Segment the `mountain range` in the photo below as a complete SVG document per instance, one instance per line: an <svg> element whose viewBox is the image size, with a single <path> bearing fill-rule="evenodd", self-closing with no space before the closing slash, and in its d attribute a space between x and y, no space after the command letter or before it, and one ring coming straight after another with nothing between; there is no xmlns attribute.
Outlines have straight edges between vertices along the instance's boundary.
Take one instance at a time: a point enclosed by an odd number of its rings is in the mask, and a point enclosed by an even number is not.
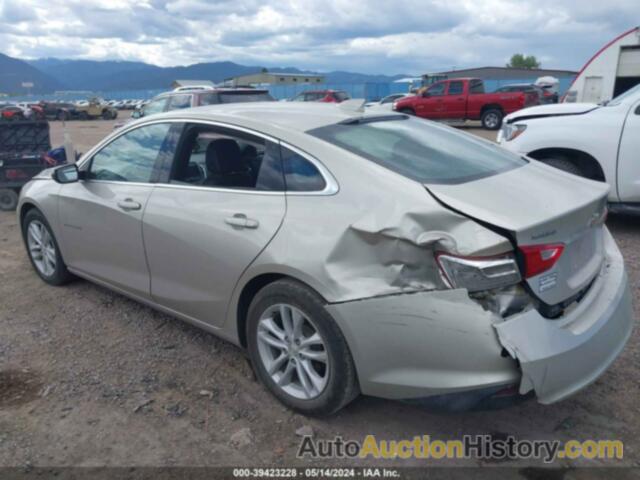
<svg viewBox="0 0 640 480"><path fill-rule="evenodd" d="M264 68L260 66L247 66L228 61L219 62L199 63L187 66L161 67L142 62L118 61L69 60L65 59L49 58L25 61L0 54L0 92L11 93L25 93L26 88L21 85L25 82L35 84L29 89L33 93L50 93L57 90L82 90L100 92L123 90L137 90L169 88L171 82L177 79L192 80L209 80L215 82L220 82L230 77L260 72ZM346 83L389 82L407 75L373 75L340 71L322 73L327 83ZM268 68L268 72L281 73L318 73L290 67L286 68Z"/></svg>

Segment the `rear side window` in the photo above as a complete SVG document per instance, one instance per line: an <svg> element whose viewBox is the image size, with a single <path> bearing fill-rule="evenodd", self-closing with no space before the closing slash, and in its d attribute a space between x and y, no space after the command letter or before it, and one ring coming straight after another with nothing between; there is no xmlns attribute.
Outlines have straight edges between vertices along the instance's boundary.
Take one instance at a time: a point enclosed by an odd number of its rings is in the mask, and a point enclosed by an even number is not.
<svg viewBox="0 0 640 480"><path fill-rule="evenodd" d="M306 192L321 191L325 189L326 183L322 175L315 165L299 154L283 146L281 149L283 167L287 191L296 192Z"/></svg>
<svg viewBox="0 0 640 480"><path fill-rule="evenodd" d="M398 115L384 120L335 124L306 132L374 162L407 177L426 184L457 184L497 174L525 165L527 162L520 157L500 148L449 128Z"/></svg>
<svg viewBox="0 0 640 480"><path fill-rule="evenodd" d="M220 92L219 97L220 103L244 103L253 102L270 101L274 101L274 99L269 93L265 92Z"/></svg>
<svg viewBox="0 0 640 480"><path fill-rule="evenodd" d="M472 94L483 94L485 93L484 86L483 82L480 80L471 80L469 86L469 92Z"/></svg>

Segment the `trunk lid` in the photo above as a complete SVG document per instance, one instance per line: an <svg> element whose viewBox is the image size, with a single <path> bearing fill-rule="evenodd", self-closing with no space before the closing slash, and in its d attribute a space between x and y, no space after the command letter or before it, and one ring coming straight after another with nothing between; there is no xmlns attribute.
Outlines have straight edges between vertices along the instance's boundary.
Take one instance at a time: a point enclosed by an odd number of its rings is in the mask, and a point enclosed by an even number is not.
<svg viewBox="0 0 640 480"><path fill-rule="evenodd" d="M530 162L522 167L503 173L461 184L426 184L428 191L446 206L475 219L508 231L519 247L564 243L564 251L552 268L526 280L535 294L547 305L556 305L571 299L587 287L600 270L604 256L602 218L609 188L606 184L587 180L535 162Z"/></svg>

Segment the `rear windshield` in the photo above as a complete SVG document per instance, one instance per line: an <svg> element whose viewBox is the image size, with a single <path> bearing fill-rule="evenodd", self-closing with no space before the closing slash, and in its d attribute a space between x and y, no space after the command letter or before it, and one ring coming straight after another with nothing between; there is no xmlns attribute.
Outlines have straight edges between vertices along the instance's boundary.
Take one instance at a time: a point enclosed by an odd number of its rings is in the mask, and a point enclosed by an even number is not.
<svg viewBox="0 0 640 480"><path fill-rule="evenodd" d="M380 120L365 117L359 121L345 122L323 127L306 132L312 135L372 161L404 176L426 184L458 184L508 171L526 164L526 160L501 148L450 128L402 115L387 116Z"/></svg>

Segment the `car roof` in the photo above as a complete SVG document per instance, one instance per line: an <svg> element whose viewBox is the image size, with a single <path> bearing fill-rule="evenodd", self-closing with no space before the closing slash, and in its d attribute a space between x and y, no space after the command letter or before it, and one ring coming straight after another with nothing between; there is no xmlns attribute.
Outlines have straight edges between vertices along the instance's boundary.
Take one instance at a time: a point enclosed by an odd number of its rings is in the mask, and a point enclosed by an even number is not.
<svg viewBox="0 0 640 480"><path fill-rule="evenodd" d="M298 102L250 102L246 103L232 103L198 107L155 114L149 118L209 120L219 121L247 128L259 129L265 132L272 129L305 132L312 129L334 124L350 119L364 117L380 117L379 113L367 113L357 110L356 104L346 106L342 104L338 105L326 103ZM397 115L393 113L389 115Z"/></svg>

